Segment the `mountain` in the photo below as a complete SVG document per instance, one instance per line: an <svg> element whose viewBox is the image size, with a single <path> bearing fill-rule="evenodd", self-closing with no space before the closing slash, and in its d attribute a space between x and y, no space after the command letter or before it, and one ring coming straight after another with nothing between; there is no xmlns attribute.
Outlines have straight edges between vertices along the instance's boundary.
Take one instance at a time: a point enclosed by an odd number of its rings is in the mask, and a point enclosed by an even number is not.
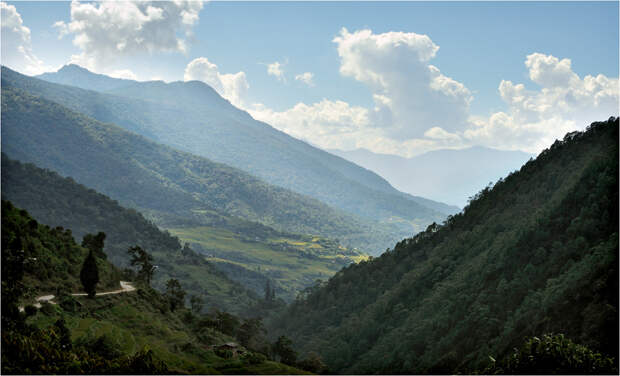
<svg viewBox="0 0 620 376"><path fill-rule="evenodd" d="M194 223L206 223L214 215L221 213L259 222L285 232L312 234L341 239L342 243L377 252L385 244L391 242L398 232L394 226L361 219L331 208L316 200L264 182L242 171L155 143L112 124L102 123L70 110L49 100L34 96L13 86L13 81L2 74L2 134L3 150L9 157L56 171L121 202L123 206L138 209L153 219L175 216L184 220L194 219Z"/></svg>
<svg viewBox="0 0 620 376"><path fill-rule="evenodd" d="M243 312L256 302L257 296L250 293L240 285L233 282L203 257L188 247L183 247L178 239L159 229L134 210L121 207L117 202L82 185L77 183L71 178L64 178L52 171L40 169L31 164L24 164L11 160L2 152L2 198L26 210L39 220L54 227L72 229L71 236L81 239L87 234L95 234L101 231L106 234L104 251L109 261L121 268L129 267L128 248L137 245L141 247L154 257L154 264L158 266L151 285L163 292L167 279L176 278L184 285L190 294L203 295L207 309L224 309L230 312Z"/></svg>
<svg viewBox="0 0 620 376"><path fill-rule="evenodd" d="M70 64L64 66L56 72L49 72L36 76L50 82L60 83L85 89L100 91L104 91L116 89L127 85L133 82L132 80L114 78L104 75L93 73L75 64Z"/></svg>
<svg viewBox="0 0 620 376"><path fill-rule="evenodd" d="M191 294L205 294L206 308L221 308L231 312L242 312L256 302L256 295L250 294L229 278L261 295L269 279L278 297L289 301L294 299L298 292L313 284L316 279L326 279L348 264L366 258L359 252L344 248L334 241L317 237L282 233L265 226L222 216L208 226L175 227L163 232L134 210L123 208L107 197L77 183L72 178L63 178L54 172L12 160L2 153L2 197L11 201L46 223L73 229L73 236L80 238L87 234L102 231L106 234L105 251L110 261L120 267L128 267L127 248L138 244L154 256L158 271L154 276L153 285L160 290L164 290L166 281L173 277L180 280ZM180 241L189 243L191 248L181 246Z"/></svg>
<svg viewBox="0 0 620 376"><path fill-rule="evenodd" d="M467 199L475 193L509 173L518 169L534 155L519 151L506 151L477 146L464 149L456 150L445 149L428 152L411 158L406 158L395 155L377 154L365 149L358 149L350 151L334 150L327 150L332 153L375 172L387 180L397 189L412 194L416 194L463 207L467 204Z"/></svg>
<svg viewBox="0 0 620 376"><path fill-rule="evenodd" d="M106 293L90 298L74 295L81 290L79 278L81 265L88 251L76 244L69 229L52 228L40 223L26 212L3 200L2 205L2 374L304 374L308 372L268 359L265 349L270 346L260 331L261 321L254 319L245 319L220 311L205 315L181 306L172 307L170 293L161 294L138 281L133 282L133 289L119 289L119 280L107 272L117 270L105 259L96 257L101 281L97 287L97 292ZM46 297L38 310L34 305L36 294L55 294ZM18 303L26 306L23 313L18 310Z"/></svg>
<svg viewBox="0 0 620 376"><path fill-rule="evenodd" d="M199 81L166 83L162 82L132 82L127 85L106 90L106 94L87 93L38 83L32 85L28 90L39 93L63 105L104 122L113 122L125 128L173 147L242 169L268 182L315 198L337 208L372 219L389 220L400 217L407 225L408 231L412 231L454 212L454 208L397 191L387 182L376 174L289 136L262 122L256 121L247 113L233 106L207 85ZM91 73L82 68L76 75L67 74L65 69L40 77L54 82L72 85L80 77ZM99 85L89 85L90 80L86 79L80 85L89 89L102 91Z"/></svg>
<svg viewBox="0 0 620 376"><path fill-rule="evenodd" d="M618 198L618 117L592 124L585 131L569 133L520 169L479 192L462 212L449 218L443 225L430 225L427 230L400 242L393 249L372 260L349 266L330 279L307 290L276 323L279 330L289 334L302 352L317 351L333 372L349 374L425 374L472 373L489 365L491 357L498 359L509 355L528 337L542 338L545 333L563 334L566 338L614 358L616 373L618 366Z"/></svg>

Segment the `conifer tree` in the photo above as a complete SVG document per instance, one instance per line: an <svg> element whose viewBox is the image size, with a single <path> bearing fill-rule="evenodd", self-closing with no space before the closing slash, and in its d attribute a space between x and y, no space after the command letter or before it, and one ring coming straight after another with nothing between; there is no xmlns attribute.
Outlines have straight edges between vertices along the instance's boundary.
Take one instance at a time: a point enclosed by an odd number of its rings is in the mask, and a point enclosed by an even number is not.
<svg viewBox="0 0 620 376"><path fill-rule="evenodd" d="M99 281L99 274L97 265L95 257L92 250L91 250L85 260L82 267L80 274L80 279L85 291L90 298L94 298L96 294L96 286Z"/></svg>

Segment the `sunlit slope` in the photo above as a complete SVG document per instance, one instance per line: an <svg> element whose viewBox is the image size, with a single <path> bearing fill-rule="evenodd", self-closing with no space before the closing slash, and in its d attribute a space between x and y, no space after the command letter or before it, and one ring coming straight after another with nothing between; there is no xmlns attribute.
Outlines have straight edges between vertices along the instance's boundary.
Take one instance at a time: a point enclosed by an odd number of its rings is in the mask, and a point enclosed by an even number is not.
<svg viewBox="0 0 620 376"><path fill-rule="evenodd" d="M395 236L388 226L357 218L331 208L317 200L266 183L234 168L160 145L112 124L102 123L75 112L55 103L13 87L2 75L2 149L9 157L56 171L117 200L125 206L147 211L158 219L157 212L192 218L196 209L212 210L270 226L288 232L313 234L340 239L343 243L377 251L377 247Z"/></svg>
<svg viewBox="0 0 620 376"><path fill-rule="evenodd" d="M326 280L346 265L366 259L366 255L358 251L345 248L332 240L310 236L286 234L275 234L271 237L262 239L243 236L229 230L202 226L203 227L167 228L171 233L201 252L207 260L225 272L231 278L254 290L257 294L262 294L268 279L274 288L277 296L289 301L293 300L300 291L314 284L317 279Z"/></svg>

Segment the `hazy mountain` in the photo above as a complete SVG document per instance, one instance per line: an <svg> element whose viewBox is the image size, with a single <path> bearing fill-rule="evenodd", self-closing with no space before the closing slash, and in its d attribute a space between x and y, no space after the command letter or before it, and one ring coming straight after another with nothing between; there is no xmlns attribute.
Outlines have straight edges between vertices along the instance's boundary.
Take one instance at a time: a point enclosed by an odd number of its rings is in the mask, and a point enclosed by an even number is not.
<svg viewBox="0 0 620 376"><path fill-rule="evenodd" d="M395 237L408 231L398 231L395 226L358 218L331 208L317 200L266 183L240 170L158 144L111 124L102 123L67 109L57 103L30 94L14 87L7 74L2 74L2 138L3 150L9 157L56 171L119 201L125 206L139 209L160 222L170 215L206 223L218 212L265 224L287 232L319 235L341 239L343 243L376 252L393 243ZM21 76L26 83L39 82L52 85L43 81Z"/></svg>
<svg viewBox="0 0 620 376"><path fill-rule="evenodd" d="M464 207L468 199L491 182L495 183L498 179L519 168L534 155L519 151L504 151L479 146L457 150L444 149L429 152L410 158L406 158L395 155L379 154L363 149L359 149L351 151L333 150L328 151L375 172L391 183L395 188L405 192Z"/></svg>
<svg viewBox="0 0 620 376"><path fill-rule="evenodd" d="M106 95L73 91L69 94L69 89L36 84L37 88L29 87L50 99L102 121L109 121L162 143L242 169L269 182L318 199L330 205L368 218L384 220L399 218L414 225L411 231L454 212L455 208L399 192L383 179L374 173L287 135L262 122L256 121L247 113L233 106L207 85L199 81L166 83L162 82L132 82L127 85L107 90L110 95ZM62 70L55 74L47 74L41 77L51 81L67 84L74 84L74 77L93 74L82 68L73 68L82 70L74 75ZM101 91L101 85L88 85L89 80L83 80L82 87Z"/></svg>
<svg viewBox="0 0 620 376"><path fill-rule="evenodd" d="M131 80L114 78L104 75L94 73L74 64L70 64L64 66L56 72L44 73L36 77L42 78L47 81L65 84L85 89L101 91L111 90L128 85L133 81Z"/></svg>
<svg viewBox="0 0 620 376"><path fill-rule="evenodd" d="M528 163L493 186L480 191L465 209L440 226L429 226L427 230L398 243L394 249L370 261L349 266L328 281L308 290L305 298L297 300L277 323L282 333L290 335L303 351L318 351L333 372L348 374L467 374L491 364L490 356L498 359L511 354L526 338L551 333L563 333L566 338L613 357L618 353L618 118L611 118L608 122L593 123L586 132L572 132Z"/></svg>
<svg viewBox="0 0 620 376"><path fill-rule="evenodd" d="M179 224L168 229L173 233L163 232L134 210L121 207L118 203L68 178L63 178L54 172L11 160L2 153L2 197L9 200L49 225L70 228L78 240L88 233L106 232L106 251L109 261L120 267L127 266L128 257L127 250L130 246L139 245L152 253L159 268L153 282L154 286L163 290L166 281L172 277L178 278L193 293L199 294L206 290L206 307L223 308L231 313L246 309L256 299L215 269L221 270L231 279L254 291L261 296L264 292L265 283L269 278L278 296L288 301L293 300L298 292L309 286L318 278L326 279L348 264L365 257L358 252L344 248L332 240L315 237L282 233L265 226L222 216L208 226L183 226ZM182 247L180 242L189 242L194 249L205 253L199 254L190 249ZM207 263L204 254L210 255Z"/></svg>

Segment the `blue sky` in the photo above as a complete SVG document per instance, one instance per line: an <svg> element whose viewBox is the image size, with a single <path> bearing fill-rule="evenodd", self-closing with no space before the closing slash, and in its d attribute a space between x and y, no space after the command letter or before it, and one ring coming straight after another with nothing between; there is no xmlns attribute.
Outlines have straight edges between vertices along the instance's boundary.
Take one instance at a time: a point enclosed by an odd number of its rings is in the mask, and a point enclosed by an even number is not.
<svg viewBox="0 0 620 376"><path fill-rule="evenodd" d="M393 3L355 2L209 2L195 12L197 19L188 27L171 22L175 35L187 44L184 52L170 47L153 48L151 53L136 49L136 53L105 53L106 60L105 66L92 64L86 68L108 74L131 74L141 80L160 78L166 80L203 79L235 104L282 130L320 146L347 149L362 147L378 152L398 149L400 155L412 155L438 148L456 148L479 144L498 148L536 151L552 138L571 128L579 128L587 117L613 115L613 92L617 90L618 64L618 2L570 2L397 2ZM427 85L425 81L406 81L417 74L410 64L382 54L399 55L398 42L392 39L392 48L382 52L368 50L359 55L354 52L390 32L403 32L407 36L426 35L438 49L432 58L415 67L425 72L431 65L463 88L458 100L451 97L435 109L432 103L421 103L431 114L419 114L407 108L417 104L405 101L409 94L404 87L395 88L399 80L412 86L411 98L425 98L435 94L416 87ZM58 20L71 25L70 2L9 2L21 16L23 26L30 30L30 50L44 69L55 69L71 60L72 55L103 53L88 51L71 43L81 31L69 31L59 40ZM549 113L549 96L543 98L543 81L558 94L552 99L571 97L581 90L574 79L561 91L557 83L543 77L538 80L530 79L536 67L564 67L562 59L570 59L570 73L579 77L603 75L607 80L601 86L612 98L595 113ZM520 83L528 93L526 97L539 104L535 114L525 114L517 95L511 94ZM217 66L218 77L204 72L205 63L188 76L185 71L188 64L200 57ZM338 47L361 36L355 32L369 29L372 33L347 52L339 51ZM428 123L435 110L439 116L450 111L451 105L459 108L443 121L461 124ZM282 76L267 74L268 63L281 62ZM377 84L369 75L393 75L393 83ZM295 75L312 72L312 86L296 79ZM355 66L348 74L340 72L346 61L365 66ZM503 80L513 83L501 96L498 89ZM531 59L531 66L525 67L526 58L533 53L542 54ZM3 25L3 61L12 51L6 51ZM583 108L592 108L587 99L579 99ZM228 86L242 87L239 93L232 94ZM389 104L377 102L376 94L385 97ZM365 59L384 59L367 65ZM35 73L16 66L12 67L25 73ZM333 43L337 36L342 36L342 43ZM224 76L242 72L243 76ZM344 26L349 34L340 34Z"/></svg>

